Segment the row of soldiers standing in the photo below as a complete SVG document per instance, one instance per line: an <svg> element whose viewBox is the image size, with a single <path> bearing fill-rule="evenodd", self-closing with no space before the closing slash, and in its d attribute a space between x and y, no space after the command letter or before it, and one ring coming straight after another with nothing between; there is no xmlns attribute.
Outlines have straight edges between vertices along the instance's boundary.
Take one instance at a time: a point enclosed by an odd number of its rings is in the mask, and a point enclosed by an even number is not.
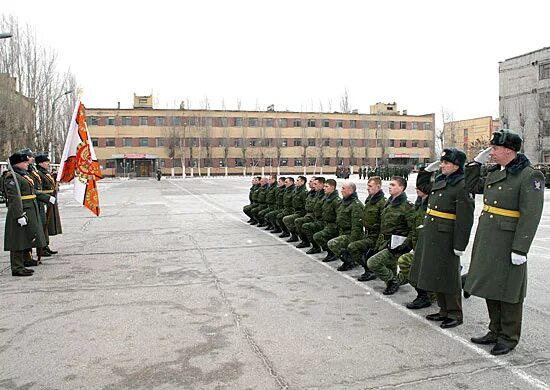
<svg viewBox="0 0 550 390"><path fill-rule="evenodd" d="M439 311L425 316L428 320L441 322L441 328L452 328L463 324L462 295L463 283L465 293L486 298L490 318L489 333L480 337L472 337L471 341L477 344L494 344L491 353L496 356L508 353L518 344L521 331L522 306L526 288L526 267L527 255L541 217L543 201L544 177L530 165L529 160L519 152L522 140L517 133L507 129L494 132L489 147L466 166L466 154L457 148L445 149L440 159L419 172L416 183L416 204L408 201L406 193L407 180L400 176L390 177L389 196L386 200L380 176L370 176L367 187L368 196L364 204L358 199L355 183L345 182L341 188L342 198L338 194L335 180L316 177L310 179L308 192L305 177L299 176L295 183L293 178L254 177L249 197L251 203L242 209L249 217L249 223L289 238L288 242L299 242L298 248L310 248L306 254L326 252L323 262L342 260L339 271L346 271L361 263L365 271L358 280L367 281L379 278L386 283L384 295L392 295L408 282L417 289L417 297L406 306L413 310L431 306L430 294L437 297ZM461 259L468 244L473 223L474 199L477 193L484 194L484 204L474 242L469 273L461 277ZM486 177L481 175L481 167L488 162L490 156L498 164L488 169Z"/></svg>
<svg viewBox="0 0 550 390"><path fill-rule="evenodd" d="M24 149L11 155L9 159L11 169L4 175L1 184L6 195L8 211L6 216L4 242L4 250L10 252L11 271L13 276L32 276L34 271L30 268L39 265L43 257L50 257L58 252L49 248L49 237L62 233L61 224L57 201L58 185L55 178L50 172L50 161L47 154L40 154L36 155L29 149ZM32 258L32 248L36 248L37 259Z"/></svg>

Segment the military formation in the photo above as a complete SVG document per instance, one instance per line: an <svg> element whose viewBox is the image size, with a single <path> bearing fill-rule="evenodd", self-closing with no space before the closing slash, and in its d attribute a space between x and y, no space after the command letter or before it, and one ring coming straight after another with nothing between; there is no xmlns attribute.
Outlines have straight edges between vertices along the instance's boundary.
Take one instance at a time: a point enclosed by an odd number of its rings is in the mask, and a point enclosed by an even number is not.
<svg viewBox="0 0 550 390"><path fill-rule="evenodd" d="M318 176L308 179L302 175L297 178L268 176L253 178L249 194L249 203L243 209L251 224L275 234L311 254L324 253L323 262L342 261L337 271L347 271L359 265L365 270L357 280L367 282L378 278L385 282L384 295L392 295L408 283L416 289L417 297L405 306L412 310L430 307L436 300L439 310L426 316L427 320L438 322L442 328L453 328L464 323L462 297L477 296L486 300L490 321L487 334L470 338L473 343L492 346L490 352L493 356L507 354L516 347L521 333L523 301L526 295L528 254L542 215L545 183L542 172L533 168L526 156L520 152L522 140L518 133L507 129L500 129L493 133L489 146L468 163L465 152L455 148L444 149L440 160L421 168L416 180L416 199L413 204L406 195L408 170L386 177L387 173L368 171L367 197L364 203L358 198L356 184L345 181L338 192L336 180ZM473 224L476 193L483 195L483 206L473 244L469 272L461 276L461 260L468 245ZM382 191L382 180L389 180L388 196Z"/></svg>
<svg viewBox="0 0 550 390"><path fill-rule="evenodd" d="M50 171L50 161L47 154L35 154L29 149L25 149L12 154L9 158L9 170L3 173L0 187L6 199L6 204L8 208L5 225L4 250L10 252L10 262L12 275L21 277L32 276L34 271L32 268L41 264L43 258L53 256L58 252L50 249L49 243L50 237L62 233L61 223L57 201L58 185L54 176ZM33 258L33 247L36 252L36 258Z"/></svg>

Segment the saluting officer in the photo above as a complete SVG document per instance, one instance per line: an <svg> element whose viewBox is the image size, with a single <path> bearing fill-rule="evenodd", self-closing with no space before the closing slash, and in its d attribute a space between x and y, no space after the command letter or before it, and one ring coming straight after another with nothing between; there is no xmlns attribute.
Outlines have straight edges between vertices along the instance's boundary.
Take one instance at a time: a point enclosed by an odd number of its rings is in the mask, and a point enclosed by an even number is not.
<svg viewBox="0 0 550 390"><path fill-rule="evenodd" d="M465 286L465 291L474 295L485 298L490 319L489 332L481 337L473 337L471 341L478 344L495 344L490 352L494 355L506 354L516 347L520 339L522 319L522 308L527 286L527 263L528 253L538 227L542 214L544 199L544 175L539 171L534 169L525 155L517 152L521 149L522 140L518 133L507 129L500 129L493 133L489 148L479 154L466 169L466 179L467 187L470 193L483 193L483 210L480 216L472 251L472 258ZM497 165L488 169L486 178L480 176L481 165L487 162L490 156Z"/></svg>

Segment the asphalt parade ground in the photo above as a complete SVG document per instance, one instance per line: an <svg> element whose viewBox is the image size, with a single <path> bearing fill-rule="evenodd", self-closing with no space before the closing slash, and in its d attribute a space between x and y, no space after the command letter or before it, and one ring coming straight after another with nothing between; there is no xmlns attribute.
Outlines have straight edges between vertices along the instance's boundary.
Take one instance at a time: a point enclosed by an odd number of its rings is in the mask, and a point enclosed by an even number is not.
<svg viewBox="0 0 550 390"><path fill-rule="evenodd" d="M363 270L359 268L343 273L336 270L341 261L326 264L319 261L324 254L310 256L274 235L248 224L241 207L248 202L249 177L146 180L104 180L100 182L101 217L96 217L74 202L71 189L64 186L59 196L64 235L52 237L50 247L60 253L45 259L30 278L11 277L8 251L0 254L0 388L5 389L443 389L550 389L550 206L546 208L528 259L529 275L528 297L524 306L523 334L519 345L511 354L496 358L488 353L490 347L473 345L468 339L487 333L488 317L484 301L476 296L464 301L464 325L446 331L423 317L438 310L436 306L412 312L403 306L416 296L411 286L404 286L392 297L381 295L385 285L379 280L363 283L354 280ZM0 204L0 235L3 243L6 208ZM366 198L366 182L355 178L361 201ZM468 268L475 227L462 265ZM476 197L476 215L480 213L481 196ZM414 183L406 191L414 202Z"/></svg>

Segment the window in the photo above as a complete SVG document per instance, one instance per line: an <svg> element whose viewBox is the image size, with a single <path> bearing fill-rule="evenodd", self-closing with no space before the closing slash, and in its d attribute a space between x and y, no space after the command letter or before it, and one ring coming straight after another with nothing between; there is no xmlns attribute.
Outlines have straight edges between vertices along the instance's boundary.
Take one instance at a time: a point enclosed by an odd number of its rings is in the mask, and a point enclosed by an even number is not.
<svg viewBox="0 0 550 390"><path fill-rule="evenodd" d="M288 120L286 118L282 118L280 119L279 120L279 127L284 128L288 127Z"/></svg>
<svg viewBox="0 0 550 390"><path fill-rule="evenodd" d="M301 127L302 123L301 125L301 120L297 119L296 118L293 122L293 126L296 127Z"/></svg>
<svg viewBox="0 0 550 390"><path fill-rule="evenodd" d="M366 129L368 129L370 124L369 125L369 121L365 121L367 120L363 121L362 122L362 127Z"/></svg>
<svg viewBox="0 0 550 390"><path fill-rule="evenodd" d="M107 120L107 125L112 126L116 125L115 124L115 118L113 117L108 117Z"/></svg>
<svg viewBox="0 0 550 390"><path fill-rule="evenodd" d="M224 167L226 166L225 159L220 159L219 162L219 167Z"/></svg>
<svg viewBox="0 0 550 390"><path fill-rule="evenodd" d="M106 147L114 147L115 145L115 138L106 138Z"/></svg>
<svg viewBox="0 0 550 390"><path fill-rule="evenodd" d="M256 118L249 118L248 121L249 127L257 127L258 125L258 119Z"/></svg>
<svg viewBox="0 0 550 390"><path fill-rule="evenodd" d="M165 126L165 118L163 117L156 117L156 126Z"/></svg>
<svg viewBox="0 0 550 390"><path fill-rule="evenodd" d="M235 139L234 140L234 146L237 147L242 147L243 145L243 140L239 138Z"/></svg>
<svg viewBox="0 0 550 390"><path fill-rule="evenodd" d="M429 147L429 141L425 140L424 142L424 146L425 148Z"/></svg>
<svg viewBox="0 0 550 390"><path fill-rule="evenodd" d="M173 117L171 118L172 120L172 126L181 126L181 117Z"/></svg>
<svg viewBox="0 0 550 390"><path fill-rule="evenodd" d="M546 79L550 79L550 63L545 63L547 64L543 64L539 65L539 79L541 80Z"/></svg>
<svg viewBox="0 0 550 390"><path fill-rule="evenodd" d="M123 138L123 146L126 147L131 147L132 145L132 139L130 138Z"/></svg>
<svg viewBox="0 0 550 390"><path fill-rule="evenodd" d="M182 167L182 163L181 159L177 158L172 160L172 166L175 168L180 168Z"/></svg>
<svg viewBox="0 0 550 390"><path fill-rule="evenodd" d="M303 139L298 138L294 139L294 146L302 146L302 140Z"/></svg>
<svg viewBox="0 0 550 390"><path fill-rule="evenodd" d="M87 118L88 126L97 126L98 124L98 117L92 116L88 116Z"/></svg>
<svg viewBox="0 0 550 390"><path fill-rule="evenodd" d="M336 127L339 128L343 128L343 120L337 120L336 123Z"/></svg>
<svg viewBox="0 0 550 390"><path fill-rule="evenodd" d="M140 97L139 99L138 97L139 104L147 104L147 98L145 97Z"/></svg>
<svg viewBox="0 0 550 390"><path fill-rule="evenodd" d="M251 140L250 138L249 145L250 146L256 146L257 144L257 140L253 138Z"/></svg>
<svg viewBox="0 0 550 390"><path fill-rule="evenodd" d="M389 121L388 124L389 129L395 129L395 122L393 121Z"/></svg>
<svg viewBox="0 0 550 390"><path fill-rule="evenodd" d="M465 140L466 141L468 137L468 130L467 128L463 130L463 137Z"/></svg>
<svg viewBox="0 0 550 390"><path fill-rule="evenodd" d="M92 146L97 147L98 145L98 138L91 138L92 142Z"/></svg>
<svg viewBox="0 0 550 390"><path fill-rule="evenodd" d="M431 123L429 122L424 122L423 127L424 130L431 130Z"/></svg>
<svg viewBox="0 0 550 390"><path fill-rule="evenodd" d="M280 166L288 166L288 159L284 158L286 159L281 159L279 165Z"/></svg>
<svg viewBox="0 0 550 390"><path fill-rule="evenodd" d="M212 127L213 122L213 118L211 117L205 117L203 121L205 126L210 127Z"/></svg>
<svg viewBox="0 0 550 390"><path fill-rule="evenodd" d="M189 116L188 121L189 126L196 126L197 122L197 118L195 117L190 117Z"/></svg>
<svg viewBox="0 0 550 390"><path fill-rule="evenodd" d="M344 161L343 159L339 159L337 163L339 166L343 166L344 165Z"/></svg>
<svg viewBox="0 0 550 390"><path fill-rule="evenodd" d="M263 145L267 147L271 147L272 145L272 139L270 138L266 138L265 140L264 138Z"/></svg>
<svg viewBox="0 0 550 390"><path fill-rule="evenodd" d="M156 138L156 147L163 147L165 145L164 140L164 138Z"/></svg>
<svg viewBox="0 0 550 390"><path fill-rule="evenodd" d="M108 160L106 160L106 168L115 168L116 166L116 160L112 159Z"/></svg>
<svg viewBox="0 0 550 390"><path fill-rule="evenodd" d="M407 141L405 140L400 140L399 142L399 146L402 147L406 147L407 145Z"/></svg>
<svg viewBox="0 0 550 390"><path fill-rule="evenodd" d="M139 146L142 147L147 147L148 145L148 138L145 138L143 137L139 139Z"/></svg>
<svg viewBox="0 0 550 390"><path fill-rule="evenodd" d="M158 162L159 160L159 164L161 168L164 168L166 165L166 160L164 159L159 159Z"/></svg>
<svg viewBox="0 0 550 390"><path fill-rule="evenodd" d="M355 129L357 126L357 121L355 120L350 120L350 128L351 128Z"/></svg>
<svg viewBox="0 0 550 390"><path fill-rule="evenodd" d="M235 126L238 127L242 127L243 125L243 118L235 118Z"/></svg>
<svg viewBox="0 0 550 390"><path fill-rule="evenodd" d="M265 158L264 161L264 166L272 166L273 164L272 158Z"/></svg>
<svg viewBox="0 0 550 390"><path fill-rule="evenodd" d="M405 130L407 129L407 122L405 121L400 121L400 129Z"/></svg>
<svg viewBox="0 0 550 390"><path fill-rule="evenodd" d="M315 119L309 119L308 122L308 127L316 127L316 123Z"/></svg>
<svg viewBox="0 0 550 390"><path fill-rule="evenodd" d="M330 146L330 141L329 139L325 139L324 142L324 146Z"/></svg>
<svg viewBox="0 0 550 390"><path fill-rule="evenodd" d="M328 128L330 127L330 121L328 120L323 120L323 127Z"/></svg>
<svg viewBox="0 0 550 390"><path fill-rule="evenodd" d="M342 147L343 145L343 139L337 139L336 144L337 147Z"/></svg>
<svg viewBox="0 0 550 390"><path fill-rule="evenodd" d="M308 146L315 146L316 144L316 140L313 138L309 138L308 141Z"/></svg>
<svg viewBox="0 0 550 390"><path fill-rule="evenodd" d="M198 139L194 137L189 139L190 146L194 147L198 146Z"/></svg>
<svg viewBox="0 0 550 390"><path fill-rule="evenodd" d="M128 116L123 116L122 119L122 125L125 126L131 126L132 124L132 118Z"/></svg>
<svg viewBox="0 0 550 390"><path fill-rule="evenodd" d="M299 167L303 166L303 164L302 159L295 159L294 162L294 166Z"/></svg>
<svg viewBox="0 0 550 390"><path fill-rule="evenodd" d="M308 158L308 166L315 166L316 162L316 158Z"/></svg>
<svg viewBox="0 0 550 390"><path fill-rule="evenodd" d="M324 158L323 161L323 165L325 166L329 166L330 164L330 158Z"/></svg>
<svg viewBox="0 0 550 390"><path fill-rule="evenodd" d="M282 141L281 139L281 146L283 147L287 147L288 145L288 141L287 139L283 139Z"/></svg>
<svg viewBox="0 0 550 390"><path fill-rule="evenodd" d="M273 119L271 118L265 118L264 121L264 125L267 127L273 127Z"/></svg>
<svg viewBox="0 0 550 390"><path fill-rule="evenodd" d="M139 125L142 126L147 126L148 124L148 117L144 116L140 116L142 117L139 117Z"/></svg>
<svg viewBox="0 0 550 390"><path fill-rule="evenodd" d="M419 141L415 140L413 140L412 143L412 147L416 148L419 147Z"/></svg>
<svg viewBox="0 0 550 390"><path fill-rule="evenodd" d="M242 167L243 165L243 159L239 158L235 158L235 166L238 167Z"/></svg>
<svg viewBox="0 0 550 390"><path fill-rule="evenodd" d="M550 136L550 121L543 121L543 136Z"/></svg>
<svg viewBox="0 0 550 390"><path fill-rule="evenodd" d="M228 125L228 118L224 117L220 117L222 118L219 118L220 127L227 127Z"/></svg>
<svg viewBox="0 0 550 390"><path fill-rule="evenodd" d="M417 130L418 128L418 122L412 122L412 128L413 130Z"/></svg>
<svg viewBox="0 0 550 390"><path fill-rule="evenodd" d="M393 140L389 140L389 146L391 147L395 147L395 140L391 139ZM379 141L381 140L377 140L377 146L379 146Z"/></svg>

